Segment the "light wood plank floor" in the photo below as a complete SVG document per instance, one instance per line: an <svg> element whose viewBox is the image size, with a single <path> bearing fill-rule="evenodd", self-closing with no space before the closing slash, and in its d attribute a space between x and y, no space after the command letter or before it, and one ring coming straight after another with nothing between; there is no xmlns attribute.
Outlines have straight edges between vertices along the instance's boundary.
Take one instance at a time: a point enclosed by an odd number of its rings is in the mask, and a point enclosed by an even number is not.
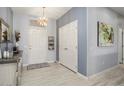
<svg viewBox="0 0 124 93"><path fill-rule="evenodd" d="M107 71L101 75L96 77L97 76L92 77L89 79L84 78L81 76L80 76L64 67L62 65L58 64L54 63L56 64L51 64L50 67L41 68L39 69L27 70L23 71L22 78L22 80L21 85L24 86L79 86L83 85L81 86L88 85L104 85L102 86L107 85L124 85L124 65L120 65L115 68L111 69Z"/></svg>

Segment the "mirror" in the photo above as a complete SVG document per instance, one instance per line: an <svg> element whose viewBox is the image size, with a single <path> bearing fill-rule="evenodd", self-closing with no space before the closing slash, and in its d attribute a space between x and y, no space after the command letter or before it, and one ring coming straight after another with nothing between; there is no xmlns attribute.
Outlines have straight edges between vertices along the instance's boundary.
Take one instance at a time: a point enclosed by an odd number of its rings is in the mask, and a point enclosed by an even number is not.
<svg viewBox="0 0 124 93"><path fill-rule="evenodd" d="M9 25L1 18L0 19L0 53L1 57L0 58L3 59L12 58L13 56L13 43L11 39L10 40L10 35L12 35L11 32Z"/></svg>
<svg viewBox="0 0 124 93"><path fill-rule="evenodd" d="M0 20L0 42L6 42L10 40L9 37L9 26L1 17Z"/></svg>

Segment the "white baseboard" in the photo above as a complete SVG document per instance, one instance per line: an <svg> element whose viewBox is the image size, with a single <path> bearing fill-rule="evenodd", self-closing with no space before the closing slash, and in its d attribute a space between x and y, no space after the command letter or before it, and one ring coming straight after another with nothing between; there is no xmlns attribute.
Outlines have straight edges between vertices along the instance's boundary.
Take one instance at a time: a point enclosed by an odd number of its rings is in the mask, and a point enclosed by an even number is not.
<svg viewBox="0 0 124 93"><path fill-rule="evenodd" d="M112 67L102 71L102 72L97 73L90 76L86 76L78 72L76 72L76 74L84 78L84 79L88 79L100 76L102 76L102 75L110 70L117 68L119 65L116 65ZM59 61L57 62L61 64Z"/></svg>
<svg viewBox="0 0 124 93"><path fill-rule="evenodd" d="M116 65L103 71L92 75L87 77L90 79L90 78L94 78L100 76L101 76L105 73L109 71L118 67L120 65Z"/></svg>
<svg viewBox="0 0 124 93"><path fill-rule="evenodd" d="M88 80L90 78L86 76L85 76L82 74L78 72L76 74L83 78Z"/></svg>
<svg viewBox="0 0 124 93"><path fill-rule="evenodd" d="M102 75L110 70L117 68L119 65L116 65L103 71L92 75L90 76L86 76L78 72L75 73L83 78L89 80L87 79L94 78L99 76L103 76ZM62 64L58 61L47 61L46 62L51 63L55 63ZM24 69L25 68L29 65L31 64L23 64Z"/></svg>
<svg viewBox="0 0 124 93"><path fill-rule="evenodd" d="M23 67L25 67L29 65L30 64L23 64Z"/></svg>
<svg viewBox="0 0 124 93"><path fill-rule="evenodd" d="M88 77L83 75L84 74L79 73L78 70L76 72L72 70L70 71L72 71L78 75L79 76L85 79L90 79ZM62 66L63 64L62 65L60 61L57 61L57 63L61 64ZM66 68L70 69L67 67L66 67ZM64 67L65 67L65 66L64 65Z"/></svg>
<svg viewBox="0 0 124 93"><path fill-rule="evenodd" d="M55 63L57 61L53 60L50 60L52 61L47 61L45 62L51 63Z"/></svg>
<svg viewBox="0 0 124 93"><path fill-rule="evenodd" d="M118 67L120 65L116 65L116 66L109 68L101 72L94 74L90 76L85 76L82 74L78 72L77 71L77 75L78 75L84 78L84 79L88 79L86 80L93 78L100 76L101 76L105 73L109 71Z"/></svg>

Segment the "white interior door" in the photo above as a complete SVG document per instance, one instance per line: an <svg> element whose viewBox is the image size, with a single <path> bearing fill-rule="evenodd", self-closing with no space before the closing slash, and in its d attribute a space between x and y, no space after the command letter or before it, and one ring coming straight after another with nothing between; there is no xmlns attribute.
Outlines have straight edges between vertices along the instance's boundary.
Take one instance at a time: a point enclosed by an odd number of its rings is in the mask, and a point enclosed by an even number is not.
<svg viewBox="0 0 124 93"><path fill-rule="evenodd" d="M68 34L66 33L67 31L65 27L63 27L59 32L59 59L62 64L66 66L68 66L68 44L67 37L68 39Z"/></svg>
<svg viewBox="0 0 124 93"><path fill-rule="evenodd" d="M64 65L74 71L77 72L77 58L78 54L77 51L77 21L75 21L73 22L68 24L64 26L59 29L59 57L60 63Z"/></svg>
<svg viewBox="0 0 124 93"><path fill-rule="evenodd" d="M47 45L48 47L47 42L47 31L45 29L38 27L31 27L29 33L29 64L44 63L46 61L47 55Z"/></svg>

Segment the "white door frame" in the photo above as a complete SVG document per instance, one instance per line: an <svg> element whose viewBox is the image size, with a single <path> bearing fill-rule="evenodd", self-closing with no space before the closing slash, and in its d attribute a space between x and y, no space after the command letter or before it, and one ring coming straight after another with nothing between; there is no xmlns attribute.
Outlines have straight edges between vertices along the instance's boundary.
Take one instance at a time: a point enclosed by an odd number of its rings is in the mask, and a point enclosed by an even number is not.
<svg viewBox="0 0 124 93"><path fill-rule="evenodd" d="M118 63L123 64L124 64L124 32L123 28L119 28L118 33Z"/></svg>
<svg viewBox="0 0 124 93"><path fill-rule="evenodd" d="M77 27L76 31L77 29L76 35L77 33L76 39L77 37L76 41L77 45L76 46L77 51L76 52L77 55L76 60L77 60L75 66L76 64L76 70L70 68L66 65L63 66L65 66L71 70L75 72L78 72L78 21L76 20L74 21L73 21L68 24L66 25L72 24L74 23L72 22L76 23L76 29ZM65 24L64 26L59 28L59 62L63 65L61 61L63 60L60 60L60 32L63 27L66 26Z"/></svg>

